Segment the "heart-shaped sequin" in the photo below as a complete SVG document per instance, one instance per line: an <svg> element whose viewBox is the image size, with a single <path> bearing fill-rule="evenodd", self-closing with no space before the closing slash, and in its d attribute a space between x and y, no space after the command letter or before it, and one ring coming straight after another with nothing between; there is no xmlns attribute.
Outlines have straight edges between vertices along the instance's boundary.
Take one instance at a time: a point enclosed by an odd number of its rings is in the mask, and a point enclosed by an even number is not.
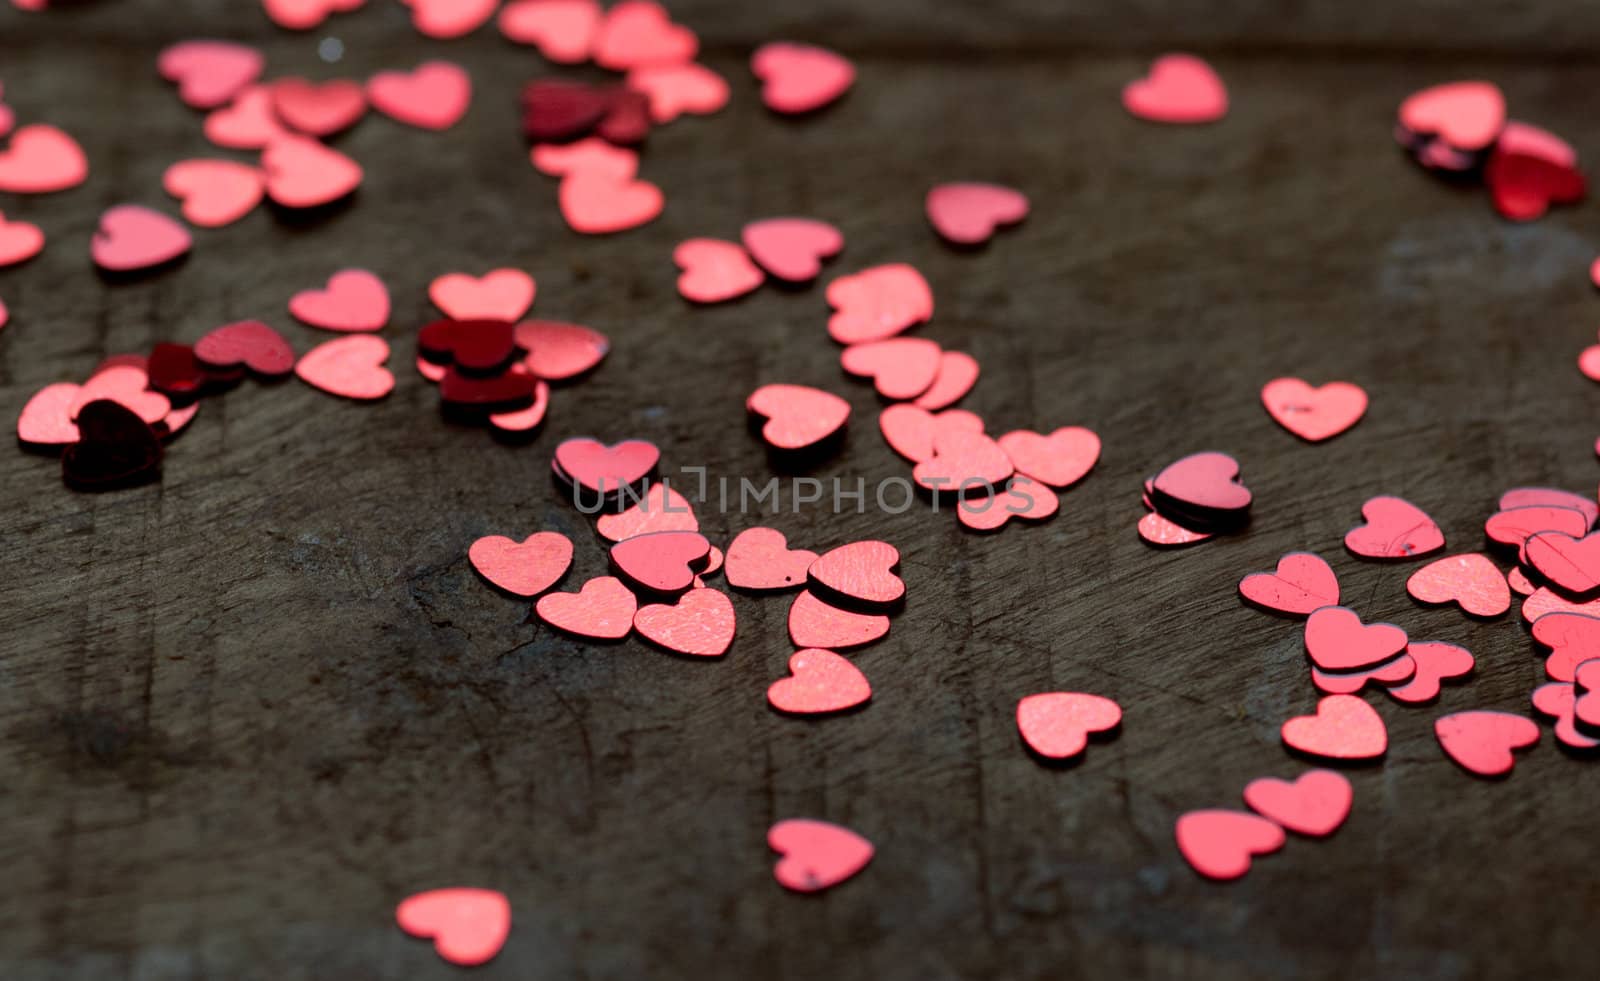
<svg viewBox="0 0 1600 981"><path fill-rule="evenodd" d="M872 689L864 674L846 658L825 649L804 649L791 656L788 663L791 675L770 685L767 695L769 703L777 710L796 715L815 715L845 711L857 707L871 698Z"/></svg>

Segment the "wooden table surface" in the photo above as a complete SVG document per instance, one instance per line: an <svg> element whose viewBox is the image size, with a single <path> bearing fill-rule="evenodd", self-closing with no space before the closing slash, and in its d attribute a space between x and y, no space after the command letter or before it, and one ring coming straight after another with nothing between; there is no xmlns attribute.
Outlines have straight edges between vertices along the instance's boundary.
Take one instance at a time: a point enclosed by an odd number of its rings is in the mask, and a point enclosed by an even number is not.
<svg viewBox="0 0 1600 981"><path fill-rule="evenodd" d="M0 480L0 868L0 976L10 979L432 979L459 974L393 925L393 904L417 890L464 883L503 889L514 906L513 935L481 978L1579 977L1589 973L1600 880L1588 871L1600 770L1543 741L1504 783L1475 780L1444 758L1431 732L1438 714L1481 706L1525 713L1542 664L1516 614L1488 624L1408 600L1405 567L1360 562L1339 545L1367 496L1399 493L1434 514L1455 549L1475 550L1498 492L1521 483L1593 489L1597 390L1573 368L1600 319L1585 271L1600 242L1592 205L1519 226L1498 219L1482 190L1447 187L1407 163L1388 133L1398 100L1426 83L1485 76L1504 86L1514 116L1555 129L1595 159L1600 8L1562 3L1259 4L1020 0L674 4L735 92L727 111L652 134L641 171L669 196L658 222L612 238L577 237L558 218L554 183L529 168L514 105L522 81L557 71L488 28L455 43L422 39L390 0L301 36L276 30L251 2L107 0L34 15L0 10L0 81L21 122L53 121L82 141L93 173L79 190L0 203L50 236L43 256L0 277L13 322L0 333L0 414L11 419L40 385L85 377L99 359L249 317L272 321L302 350L326 336L288 320L286 299L347 264L375 269L393 288L396 392L380 405L346 404L293 381L208 398L151 487L94 496L66 491L54 460L14 451ZM1087 424L1105 439L1104 460L1049 524L977 538L946 513L836 513L828 502L777 514L698 509L714 541L763 523L814 549L877 536L900 547L910 599L886 640L854 656L876 690L865 711L817 723L776 716L763 697L789 658L784 599L736 595L740 634L726 659L688 664L633 641L606 648L558 636L475 577L465 551L477 536L562 530L579 546L567 589L604 569L602 542L547 478L550 450L568 435L656 440L669 477L688 467L762 484L773 472L740 407L755 386L783 380L837 390L855 408L845 446L810 475L873 484L908 472L877 434L875 395L839 371L820 285L697 310L676 296L673 244L786 212L834 221L849 243L826 277L893 260L914 263L933 284L938 310L922 334L979 358L985 375L964 403L997 431ZM87 244L101 209L128 200L173 210L159 183L167 164L215 152L153 65L162 45L199 35L260 44L273 75L352 76L444 56L470 68L477 96L465 122L441 136L370 118L337 143L368 168L355 204L312 226L289 226L264 210L197 239L183 267L137 284L107 285L91 271ZM1373 698L1393 741L1383 764L1354 770L1355 811L1330 841L1296 839L1233 885L1201 881L1177 855L1171 828L1185 810L1236 805L1246 781L1303 770L1280 746L1278 725L1315 705L1296 624L1243 607L1235 583L1293 548L1327 556L1359 612L1474 651L1477 676L1428 708ZM615 350L592 379L557 390L543 434L516 447L440 419L435 391L408 367L432 276L504 265L538 277L537 313L606 330ZM1249 532L1181 552L1155 552L1136 539L1140 480L1179 455L1209 448L1236 453L1257 499ZM744 65L756 44L780 38L826 42L857 60L860 81L843 104L800 123L767 114ZM1234 98L1226 121L1197 129L1150 126L1124 115L1117 93L1157 52L1187 47L1212 57ZM1123 733L1067 772L1039 766L1018 743L1016 699L1048 689L1093 690L1125 706ZM794 815L844 822L879 846L864 875L818 898L789 895L772 881L767 826ZM977 254L950 251L929 232L920 204L928 186L951 179L1001 180L1029 193L1033 216ZM1360 382L1373 402L1357 429L1323 446L1298 443L1261 411L1259 385L1281 374ZM338 65L316 56L326 35L345 42Z"/></svg>

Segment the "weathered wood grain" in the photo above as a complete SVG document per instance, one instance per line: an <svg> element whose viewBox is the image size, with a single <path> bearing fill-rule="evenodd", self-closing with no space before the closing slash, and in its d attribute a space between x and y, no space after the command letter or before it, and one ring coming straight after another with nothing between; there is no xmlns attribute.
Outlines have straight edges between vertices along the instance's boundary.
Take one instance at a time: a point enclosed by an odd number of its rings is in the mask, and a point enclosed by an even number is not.
<svg viewBox="0 0 1600 981"><path fill-rule="evenodd" d="M515 129L514 90L542 64L491 33L447 45L416 38L392 3L337 22L347 59L322 67L311 39L274 32L251 4L190 3L106 3L40 19L0 11L0 78L22 121L50 119L81 137L95 172L81 190L0 204L50 234L45 255L0 277L14 321L0 336L0 414L9 420L40 384L84 375L100 357L260 315L306 347L323 336L287 320L287 297L347 263L372 267L394 287L397 393L377 406L346 405L291 381L211 399L170 453L162 485L104 496L68 494L52 461L14 453L0 485L0 819L0 975L9 978L444 978L456 974L392 926L391 906L409 891L455 883L491 884L513 899L514 935L482 978L1493 977L1582 974L1600 892L1585 871L1598 771L1543 744L1501 785L1462 776L1433 743L1433 717L1473 706L1525 711L1540 665L1523 628L1414 607L1402 588L1409 569L1353 561L1338 545L1368 495L1398 492L1432 512L1455 547L1475 548L1497 492L1520 482L1592 488L1595 389L1572 366L1598 320L1585 272L1597 239L1592 207L1519 228L1498 221L1483 194L1444 187L1409 167L1388 141L1394 104L1415 86L1453 77L1495 77L1518 115L1561 132L1593 159L1595 65L1508 56L1593 47L1600 16L1568 5L1228 5L1177 18L1166 4L678 4L736 90L729 111L654 134L643 168L670 196L660 222L611 239L567 233ZM877 436L872 393L839 373L820 287L699 311L675 296L671 245L773 213L813 214L839 223L849 243L829 273L904 259L929 275L939 308L925 335L978 356L986 373L967 403L998 429L1086 424L1102 433L1106 458L1048 526L974 538L946 512L730 514L700 509L714 538L765 522L808 548L879 536L902 548L911 597L887 640L855 656L877 689L866 711L814 724L775 716L762 695L786 664L785 599L736 598L741 634L724 662L688 664L632 643L598 648L554 636L475 578L464 555L475 536L557 528L579 544L574 583L604 567L599 543L546 477L549 449L567 434L655 439L668 465L764 481L771 471L739 408L757 384L789 380L838 390L856 407L846 447L814 476L874 482L908 472ZM125 200L161 205L164 166L210 149L152 66L162 43L204 33L262 42L273 72L358 75L443 54L471 67L478 95L467 121L443 137L369 119L340 142L370 173L356 206L313 228L289 228L263 212L198 238L188 264L151 282L108 287L91 273L86 248L99 210ZM1244 609L1234 584L1297 546L1329 556L1360 611L1475 651L1478 677L1427 710L1379 704L1394 742L1384 765L1354 772L1356 811L1331 842L1294 841L1234 886L1200 882L1176 856L1170 827L1184 809L1234 805L1249 778L1299 770L1277 743L1277 725L1314 705L1294 624ZM423 288L434 274L508 264L539 278L538 312L606 329L616 350L592 380L557 391L546 432L530 447L508 447L439 419L434 390L410 373L408 331L429 315ZM1212 447L1237 453L1258 499L1249 533L1178 554L1148 551L1135 537L1140 479L1179 454ZM860 87L832 112L798 124L767 117L742 66L750 44L777 35L831 40L860 55ZM1194 130L1151 128L1123 115L1116 93L1170 39L1216 48L1236 106L1225 124ZM1046 687L1093 689L1125 705L1124 733L1069 773L1040 768L1021 750L1011 717L1017 697ZM819 900L788 896L770 880L765 828L795 814L847 822L880 846L868 873ZM933 181L964 178L1014 182L1034 198L1030 221L976 255L948 252L925 227L920 198ZM1358 380L1373 396L1369 418L1327 446L1304 446L1272 425L1255 398L1261 382L1283 373Z"/></svg>

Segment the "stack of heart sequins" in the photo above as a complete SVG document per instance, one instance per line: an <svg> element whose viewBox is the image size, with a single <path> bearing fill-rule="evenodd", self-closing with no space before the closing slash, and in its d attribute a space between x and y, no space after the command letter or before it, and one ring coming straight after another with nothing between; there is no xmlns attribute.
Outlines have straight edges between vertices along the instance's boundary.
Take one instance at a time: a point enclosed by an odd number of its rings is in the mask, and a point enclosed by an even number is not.
<svg viewBox="0 0 1600 981"><path fill-rule="evenodd" d="M1586 195L1586 185L1574 148L1560 137L1541 128L1507 118L1504 96L1496 85L1482 81L1463 81L1438 85L1412 94L1400 106L1395 131L1396 140L1424 168L1447 177L1481 179L1488 185L1496 209L1509 220L1526 221L1540 218L1551 205L1576 203Z"/></svg>
<svg viewBox="0 0 1600 981"><path fill-rule="evenodd" d="M1185 457L1169 465L1145 482L1143 501L1148 512L1138 524L1138 532L1144 541L1156 547L1176 547L1200 543L1218 534L1241 530L1248 522L1253 495L1240 479L1240 465L1234 457L1218 452L1202 452Z"/></svg>

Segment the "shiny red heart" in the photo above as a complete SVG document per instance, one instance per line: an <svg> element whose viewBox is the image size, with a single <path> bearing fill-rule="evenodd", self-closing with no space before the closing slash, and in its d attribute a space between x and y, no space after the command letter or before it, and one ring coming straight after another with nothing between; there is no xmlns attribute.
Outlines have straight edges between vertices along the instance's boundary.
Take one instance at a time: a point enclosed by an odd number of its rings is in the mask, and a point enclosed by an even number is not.
<svg viewBox="0 0 1600 981"><path fill-rule="evenodd" d="M645 94L628 88L611 90L607 113L596 126L595 135L616 145L634 146L643 142L647 137L653 124L649 109L649 100Z"/></svg>
<svg viewBox="0 0 1600 981"><path fill-rule="evenodd" d="M1435 734L1446 754L1455 762L1470 772L1484 777L1499 777L1508 774L1514 766L1513 750L1530 747L1538 742L1541 732L1538 724L1523 716L1497 711L1466 711L1443 716L1435 721Z"/></svg>
<svg viewBox="0 0 1600 981"><path fill-rule="evenodd" d="M560 580L570 566L574 548L567 537L557 532L538 532L519 542L507 537L496 535L479 538L469 547L469 560L476 571L495 586L517 596L532 597L544 592Z"/></svg>
<svg viewBox="0 0 1600 981"><path fill-rule="evenodd" d="M676 491L663 483L653 485L638 502L620 513L602 515L596 522L596 531L607 540L615 542L650 533L672 531L698 531L698 521L688 501Z"/></svg>
<svg viewBox="0 0 1600 981"><path fill-rule="evenodd" d="M1541 686L1532 693L1532 705L1536 711L1554 720L1553 732L1558 741L1570 750L1587 753L1600 747L1600 740L1588 735L1577 728L1575 717L1576 692L1573 683L1551 682Z"/></svg>
<svg viewBox="0 0 1600 981"><path fill-rule="evenodd" d="M1015 224L1026 218L1030 207L1027 197L1014 189L995 184L958 182L937 185L928 192L925 201L925 212L935 230L946 240L959 245L970 246L983 244L991 238L998 226Z"/></svg>
<svg viewBox="0 0 1600 981"><path fill-rule="evenodd" d="M91 244L92 261L102 269L113 272L132 272L160 266L178 259L189 251L192 241L189 231L180 223L161 213L136 205L118 205L107 210L101 217Z"/></svg>
<svg viewBox="0 0 1600 981"><path fill-rule="evenodd" d="M1398 117L1401 125L1414 134L1436 136L1456 150L1473 152L1487 148L1495 142L1505 124L1505 102L1500 89L1490 82L1463 81L1434 86L1414 93L1401 104Z"/></svg>
<svg viewBox="0 0 1600 981"><path fill-rule="evenodd" d="M1159 548L1177 548L1200 543L1214 537L1213 533L1197 531L1183 527L1152 510L1141 518L1137 526L1137 532L1146 543Z"/></svg>
<svg viewBox="0 0 1600 981"><path fill-rule="evenodd" d="M594 60L601 67L616 71L625 71L642 66L679 64L693 61L698 51L698 40L692 30L672 22L666 10L652 0L624 0L610 9L600 27L593 51Z"/></svg>
<svg viewBox="0 0 1600 981"><path fill-rule="evenodd" d="M300 379L313 387L331 394L355 400L376 400L386 396L393 390L394 378L384 365L389 355L389 345L383 339L367 334L356 334L324 342L301 356L294 370Z"/></svg>
<svg viewBox="0 0 1600 981"><path fill-rule="evenodd" d="M712 546L704 536L695 531L662 531L635 536L616 543L610 548L610 561L619 578L638 589L655 593L676 594L688 589L693 585L697 571L705 567Z"/></svg>
<svg viewBox="0 0 1600 981"><path fill-rule="evenodd" d="M206 380L205 373L195 357L193 349L187 345L168 343L158 343L152 348L148 361L148 383L150 388L172 397L191 397L198 392Z"/></svg>
<svg viewBox="0 0 1600 981"><path fill-rule="evenodd" d="M844 238L837 228L825 222L807 218L786 217L761 220L744 225L740 239L753 260L775 278L792 283L808 283L819 274L823 260L839 253L844 246Z"/></svg>
<svg viewBox="0 0 1600 981"><path fill-rule="evenodd" d="M354 332L377 331L387 324L391 310L390 296L385 284L376 274L363 269L347 269L336 273L329 279L325 290L310 289L295 294L289 302L289 311L296 319L313 326L335 331Z"/></svg>
<svg viewBox="0 0 1600 981"><path fill-rule="evenodd" d="M158 73L165 79L179 84L179 97L192 108L209 109L225 104L259 77L266 62L259 51L246 46L222 41L192 40L177 43L164 49L157 58Z"/></svg>
<svg viewBox="0 0 1600 981"><path fill-rule="evenodd" d="M643 440L625 440L610 447L588 436L565 440L556 447L553 463L564 478L593 494L602 496L615 495L621 488L633 486L654 471L660 460L660 451L654 444Z"/></svg>
<svg viewBox="0 0 1600 981"><path fill-rule="evenodd" d="M1600 590L1600 531L1580 538L1558 532L1541 532L1529 538L1524 547L1526 560L1536 572L1553 586L1582 599Z"/></svg>
<svg viewBox="0 0 1600 981"><path fill-rule="evenodd" d="M1528 539L1538 533L1548 531L1560 532L1573 537L1581 537L1587 533L1591 522L1584 513L1573 508L1553 505L1535 505L1502 510L1492 515L1485 523L1485 533L1491 541L1521 549Z"/></svg>
<svg viewBox="0 0 1600 981"><path fill-rule="evenodd" d="M514 327L510 322L499 320L463 320L443 319L426 324L418 333L418 351L425 357L439 363L454 363L469 372L485 373L503 370L517 349Z"/></svg>
<svg viewBox="0 0 1600 981"><path fill-rule="evenodd" d="M918 485L932 492L966 496L970 494L993 494L1014 472L1010 459L996 441L984 434L958 431L940 431L935 434L934 456L914 466L913 477Z"/></svg>
<svg viewBox="0 0 1600 981"><path fill-rule="evenodd" d="M304 209L326 206L347 197L359 187L363 178L362 168L350 158L307 137L285 135L272 140L261 152L261 165L267 176L267 192L272 201L285 208Z"/></svg>
<svg viewBox="0 0 1600 981"><path fill-rule="evenodd" d="M76 442L80 434L72 418L72 411L78 401L81 391L80 385L67 382L49 384L36 392L24 406L18 418L17 433L19 441L27 446L39 449L60 447Z"/></svg>
<svg viewBox="0 0 1600 981"><path fill-rule="evenodd" d="M527 407L491 413L487 416L488 423L496 432L507 435L524 436L536 430L542 423L548 411L549 405L549 386L544 380L537 380L534 384L531 403Z"/></svg>
<svg viewBox="0 0 1600 981"><path fill-rule="evenodd" d="M183 215L189 222L201 227L222 227L242 218L258 205L265 192L265 178L259 169L238 162L222 160L195 159L174 163L164 174L163 185L166 192L183 201Z"/></svg>
<svg viewBox="0 0 1600 981"><path fill-rule="evenodd" d="M602 17L602 10L597 0L515 0L502 10L498 24L503 35L514 42L535 45L547 60L560 64L579 64L589 59Z"/></svg>
<svg viewBox="0 0 1600 981"><path fill-rule="evenodd" d="M788 616L788 628L791 639L796 646L802 648L816 647L838 651L861 646L874 642L888 633L890 622L887 616L862 614L840 609L829 605L807 590L797 596L791 606Z"/></svg>
<svg viewBox="0 0 1600 981"><path fill-rule="evenodd" d="M1281 726L1281 737L1286 746L1301 753L1325 759L1355 761L1376 759L1386 752L1388 744L1387 731L1382 719L1370 705L1355 695L1335 694L1320 698L1315 715L1291 718Z"/></svg>
<svg viewBox="0 0 1600 981"><path fill-rule="evenodd" d="M958 519L964 527L977 531L996 531L1013 518L1026 521L1044 521L1059 511L1059 500L1052 490L1025 477L1018 475L1013 477L1005 489L987 498L970 498L960 501L957 507Z"/></svg>
<svg viewBox="0 0 1600 981"><path fill-rule="evenodd" d="M563 179L559 191L559 206L569 227L582 234L609 234L636 228L653 220L662 212L664 197L656 185L640 180L621 180L597 171L572 173Z"/></svg>
<svg viewBox="0 0 1600 981"><path fill-rule="evenodd" d="M1508 118L1495 144L1496 150L1539 157L1557 165L1575 167L1578 162L1578 154L1571 144L1555 134L1540 127Z"/></svg>
<svg viewBox="0 0 1600 981"><path fill-rule="evenodd" d="M669 122L682 114L709 115L717 112L727 105L730 93L728 83L716 72L702 65L689 63L685 64L641 67L629 72L626 81L628 87L645 94L652 120L659 125Z"/></svg>
<svg viewBox="0 0 1600 981"><path fill-rule="evenodd" d="M1332 672L1359 670L1383 663L1404 651L1408 641L1405 631L1391 624L1383 623L1364 625L1353 611L1345 607L1327 606L1316 610L1308 617L1304 632L1304 641L1307 652L1314 664L1322 670Z"/></svg>
<svg viewBox="0 0 1600 981"><path fill-rule="evenodd" d="M874 540L850 542L822 554L808 569L809 581L837 596L872 606L893 605L903 599L905 592L904 581L892 571L900 564L900 553L890 543Z"/></svg>
<svg viewBox="0 0 1600 981"><path fill-rule="evenodd" d="M1385 690L1393 698L1407 704L1423 704L1438 698L1443 680L1462 677L1471 672L1475 665L1475 660L1469 651L1456 645L1442 642L1413 642L1408 643L1407 654L1414 662L1415 672L1413 679L1402 685L1389 687Z"/></svg>
<svg viewBox="0 0 1600 981"><path fill-rule="evenodd" d="M1185 517L1192 512L1208 517L1229 515L1245 511L1252 504L1253 495L1240 481L1240 464L1232 456L1217 452L1202 452L1185 457L1167 466L1151 481L1150 494L1152 502Z"/></svg>
<svg viewBox="0 0 1600 981"><path fill-rule="evenodd" d="M826 289L826 299L835 312L829 319L829 334L834 341L848 345L888 339L917 324L928 320L933 313L934 301L928 281L913 267L903 262L873 267L833 280Z"/></svg>
<svg viewBox="0 0 1600 981"><path fill-rule="evenodd" d="M131 487L159 478L162 453L161 441L149 424L124 405L109 399L96 399L83 406L76 415L78 440L65 448L61 459L63 479L66 485L76 490L99 491Z"/></svg>
<svg viewBox="0 0 1600 981"><path fill-rule="evenodd" d="M1353 790L1347 778L1337 772L1326 770L1312 770L1291 781L1265 777L1250 781L1243 793L1245 803L1259 814L1295 833L1315 837L1329 836L1342 825L1350 812L1353 800Z"/></svg>
<svg viewBox="0 0 1600 981"><path fill-rule="evenodd" d="M675 264L683 271L676 284L681 295L692 302L709 304L727 301L751 292L763 283L766 275L751 259L743 247L735 243L706 238L685 240L674 249L673 258Z"/></svg>
<svg viewBox="0 0 1600 981"><path fill-rule="evenodd" d="M132 360L125 363L111 358L102 364L81 388L77 399L69 410L74 419L84 406L95 400L104 399L115 401L136 414L147 424L154 425L164 419L171 410L170 400L159 392L150 390L146 360L134 355Z"/></svg>
<svg viewBox="0 0 1600 981"><path fill-rule="evenodd" d="M805 893L818 892L839 884L860 872L873 858L874 848L871 842L848 828L818 820L806 819L787 819L776 823L769 829L767 840L770 848L784 856L774 867L774 876L779 883L790 890Z"/></svg>
<svg viewBox="0 0 1600 981"><path fill-rule="evenodd" d="M915 463L930 459L934 456L934 446L941 433L983 433L984 421L973 413L958 409L949 410L935 414L911 404L902 403L888 406L880 412L879 421L880 430L889 446L898 454Z"/></svg>
<svg viewBox="0 0 1600 981"><path fill-rule="evenodd" d="M78 186L86 180L89 172L88 161L78 144L66 133L50 125L36 124L16 130L7 149L0 153L0 192L37 194L55 192Z"/></svg>
<svg viewBox="0 0 1600 981"><path fill-rule="evenodd" d="M1322 607L1337 606L1340 596L1340 586L1336 575L1326 561L1309 552L1291 552L1280 558L1274 572L1248 574L1239 584L1240 594L1246 601L1269 610L1294 615L1307 615Z"/></svg>
<svg viewBox="0 0 1600 981"><path fill-rule="evenodd" d="M536 297L537 285L533 278L521 270L504 268L494 270L479 278L461 273L445 274L433 280L429 288L429 298L446 316L456 320L487 320L516 321L528 311Z"/></svg>
<svg viewBox="0 0 1600 981"><path fill-rule="evenodd" d="M1421 603L1438 604L1457 602L1466 613L1480 617L1492 617L1504 614L1510 608L1511 596L1507 581L1498 568L1482 553L1470 553L1436 560L1414 572L1407 581L1407 590L1412 597Z"/></svg>
<svg viewBox="0 0 1600 981"><path fill-rule="evenodd" d="M519 411L531 405L540 382L518 362L496 373L488 374L471 374L456 364L448 365L438 384L441 400L465 411L484 410L500 413Z"/></svg>
<svg viewBox="0 0 1600 981"><path fill-rule="evenodd" d="M1026 696L1019 701L1016 710L1016 721L1019 732L1030 749L1041 756L1053 760L1068 760L1084 752L1091 735L1116 730L1122 721L1122 710L1116 701L1098 695L1075 692L1046 692Z"/></svg>
<svg viewBox="0 0 1600 981"><path fill-rule="evenodd" d="M286 340L274 329L259 321L244 321L213 328L193 347L196 358L210 368L223 371L233 370L243 366L258 374L273 377L285 375L292 371L296 360L294 352Z"/></svg>
<svg viewBox="0 0 1600 981"><path fill-rule="evenodd" d="M1098 461L1101 451L1101 442L1097 434L1085 428L1068 426L1057 429L1047 436L1027 430L1008 432L997 441L1012 462L1017 472L1057 489L1069 488L1089 473Z"/></svg>
<svg viewBox="0 0 1600 981"><path fill-rule="evenodd" d="M870 684L864 674L846 658L825 649L804 649L791 656L788 663L791 676L772 683L767 692L768 702L777 710L795 715L813 715L844 711L859 706L870 699L872 692Z"/></svg>
<svg viewBox="0 0 1600 981"><path fill-rule="evenodd" d="M1211 809L1187 812L1175 824L1175 839L1181 854L1196 871L1207 878L1224 881L1240 878L1249 871L1253 856L1270 854L1281 848L1285 840L1284 830L1277 824L1257 815L1235 810Z"/></svg>
<svg viewBox="0 0 1600 981"><path fill-rule="evenodd" d="M472 90L470 77L466 71L454 63L436 60L423 63L412 72L388 71L377 73L366 83L366 96L374 109L402 123L424 129L439 131L450 128L464 116L471 102Z"/></svg>
<svg viewBox="0 0 1600 981"><path fill-rule="evenodd" d="M914 405L931 411L942 409L958 401L971 391L980 374L980 367L975 358L963 352L943 351L934 381L928 389L915 399Z"/></svg>
<svg viewBox="0 0 1600 981"><path fill-rule="evenodd" d="M767 107L777 112L790 115L809 113L829 105L849 91L855 80L855 67L849 60L830 50L812 45L783 42L770 42L757 49L750 62L752 73L763 82L762 98Z"/></svg>
<svg viewBox="0 0 1600 981"><path fill-rule="evenodd" d="M1362 504L1361 514L1367 523L1356 527L1346 534L1344 541L1347 549L1357 556L1376 559L1413 559L1441 549L1446 545L1442 531L1425 512L1401 498L1390 496L1377 496Z"/></svg>
<svg viewBox="0 0 1600 981"><path fill-rule="evenodd" d="M1357 385L1344 382L1332 382L1316 388L1297 378L1280 378L1267 383L1261 390L1262 402L1273 419L1290 432L1310 442L1320 442L1340 434L1356 424L1366 411L1368 400L1366 392Z"/></svg>
<svg viewBox="0 0 1600 981"><path fill-rule="evenodd" d="M448 888L419 893L402 901L396 909L396 921L405 932L417 937L433 940L435 949L440 957L450 963L462 966L474 966L488 962L499 952L508 936L511 923L511 907L505 896L497 891L473 888Z"/></svg>
<svg viewBox="0 0 1600 981"><path fill-rule="evenodd" d="M1600 598L1581 603L1568 600L1559 595L1550 588L1541 586L1528 595L1522 604L1520 612L1524 622L1534 623L1548 614L1556 612L1568 612L1586 616L1600 618Z"/></svg>
<svg viewBox="0 0 1600 981"><path fill-rule="evenodd" d="M1522 487L1510 490L1501 495L1497 505L1500 510L1542 505L1574 508L1585 514L1591 526L1600 518L1600 503L1590 497L1561 489L1540 487Z"/></svg>
<svg viewBox="0 0 1600 981"><path fill-rule="evenodd" d="M1581 172L1573 167L1554 163L1540 157L1497 151L1491 156L1484 173L1494 203L1501 216L1514 221L1530 221L1543 216L1552 204L1571 204L1583 200L1587 190L1586 180Z"/></svg>
<svg viewBox="0 0 1600 981"><path fill-rule="evenodd" d="M912 399L926 391L935 379L939 371L941 350L938 344L925 338L894 337L890 339L851 345L841 353L841 365L846 372L852 375L871 378L879 394L890 400Z"/></svg>
<svg viewBox="0 0 1600 981"><path fill-rule="evenodd" d="M291 134L278 121L273 111L271 91L267 86L252 85L240 92L229 106L213 111L207 116L204 126L205 137L218 146L235 149L261 149L274 141Z"/></svg>
<svg viewBox="0 0 1600 981"><path fill-rule="evenodd" d="M1228 111L1228 95L1221 79L1207 62L1197 57L1185 54L1167 54L1155 60L1147 77L1130 82L1122 91L1122 104L1131 115L1150 121L1180 124L1209 123L1222 118Z"/></svg>
<svg viewBox="0 0 1600 981"><path fill-rule="evenodd" d="M571 141L589 133L605 117L612 104L611 94L600 87L581 82L557 79L540 79L526 85L521 92L523 134L534 143Z"/></svg>
<svg viewBox="0 0 1600 981"><path fill-rule="evenodd" d="M554 382L575 378L589 371L599 364L610 351L609 339L597 330L581 325L545 320L529 320L517 323L513 332L517 345L528 352L523 363L536 377Z"/></svg>
<svg viewBox="0 0 1600 981"><path fill-rule="evenodd" d="M771 384L760 387L746 401L746 411L767 418L762 430L762 436L769 446L779 450L794 451L814 446L835 435L846 425L850 411L849 403L831 393L805 386L781 384Z"/></svg>
<svg viewBox="0 0 1600 981"><path fill-rule="evenodd" d="M540 619L551 626L574 635L594 639L614 640L626 637L632 630L637 601L633 593L618 579L607 576L588 580L577 593L558 592L545 594L535 603L535 610Z"/></svg>
<svg viewBox="0 0 1600 981"><path fill-rule="evenodd" d="M634 617L634 628L646 639L669 651L692 657L720 657L731 646L736 630L736 618L733 605L726 594L712 588L698 588L687 591L674 605L654 604L640 607Z"/></svg>
<svg viewBox="0 0 1600 981"><path fill-rule="evenodd" d="M1539 617L1533 622L1532 637L1540 644L1551 649L1545 663L1546 674L1551 680L1569 682L1574 680L1576 668L1586 661L1600 658L1600 619L1573 612L1552 612Z"/></svg>
<svg viewBox="0 0 1600 981"><path fill-rule="evenodd" d="M785 536L776 529L755 526L742 532L729 545L726 554L725 574L729 585L737 588L760 591L781 590L802 587L807 583L807 572L817 557L815 552L788 548Z"/></svg>
<svg viewBox="0 0 1600 981"><path fill-rule="evenodd" d="M1415 677L1417 670L1416 661L1407 654L1402 654L1374 668L1347 672L1325 672L1313 665L1311 669L1311 675L1314 686L1323 694L1356 694L1370 686L1384 688L1405 684Z"/></svg>
<svg viewBox="0 0 1600 981"><path fill-rule="evenodd" d="M280 120L293 129L311 136L326 137L343 131L359 121L367 109L366 97L361 84L350 80L335 80L322 83L314 83L302 78L286 78L274 82L271 87L273 107Z"/></svg>

